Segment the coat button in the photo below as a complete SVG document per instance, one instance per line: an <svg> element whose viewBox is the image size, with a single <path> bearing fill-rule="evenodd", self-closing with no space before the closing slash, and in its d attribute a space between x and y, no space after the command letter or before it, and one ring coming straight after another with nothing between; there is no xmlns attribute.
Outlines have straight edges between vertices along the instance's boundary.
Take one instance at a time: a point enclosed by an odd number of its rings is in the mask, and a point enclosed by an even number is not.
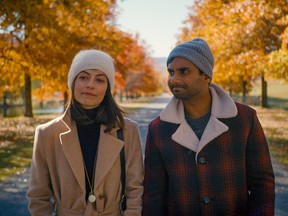
<svg viewBox="0 0 288 216"><path fill-rule="evenodd" d="M198 161L199 161L200 164L205 164L206 163L206 159L204 157L200 157Z"/></svg>
<svg viewBox="0 0 288 216"><path fill-rule="evenodd" d="M210 201L209 197L203 197L202 202L205 204L209 204L210 202Z"/></svg>

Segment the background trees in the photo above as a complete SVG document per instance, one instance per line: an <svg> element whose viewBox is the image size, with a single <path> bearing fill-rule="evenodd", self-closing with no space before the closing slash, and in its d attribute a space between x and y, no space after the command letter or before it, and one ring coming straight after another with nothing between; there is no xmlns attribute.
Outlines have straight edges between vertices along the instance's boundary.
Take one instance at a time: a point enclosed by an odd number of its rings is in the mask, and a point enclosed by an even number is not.
<svg viewBox="0 0 288 216"><path fill-rule="evenodd" d="M79 0L0 0L0 9L0 99L5 94L11 97L24 98L25 109L24 116L33 116L32 107L32 96L37 98L40 102L47 98L55 92L61 92L67 100L68 94L66 85L67 74L73 56L81 49L98 48L111 54L115 61L116 69L116 84L115 94L121 95L135 93L153 93L160 92L162 87L159 74L155 69L153 60L149 55L148 46L142 41L138 35L132 35L121 31L117 26L117 5L116 0ZM190 13L178 37L180 43L196 37L203 37L208 41L215 55L215 68L214 82L221 84L231 93L242 93L242 99L245 103L246 96L251 90L256 80L262 80L261 106L267 107L267 78L273 78L287 82L288 65L287 61L288 55L287 47L288 37L288 6L287 1L277 0L196 0L190 8Z"/></svg>
<svg viewBox="0 0 288 216"><path fill-rule="evenodd" d="M62 91L67 98L67 74L73 56L81 49L97 48L107 52L114 58L117 72L116 87L125 89L128 81L128 73L139 74L141 71L141 77L151 76L152 62L148 60L149 56L137 37L128 34L119 30L115 24L116 12L116 0L99 0L101 1L87 0L80 1L72 0L1 0L0 23L0 46L1 50L0 57L0 69L1 73L0 86L0 98L4 91L10 91L14 96L19 96L23 95L25 107L25 116L33 116L32 107L32 95L36 96L40 99L53 92ZM34 93L31 86L36 80L38 84ZM147 88L149 92L155 92L157 88ZM145 87L145 83L140 88Z"/></svg>
<svg viewBox="0 0 288 216"><path fill-rule="evenodd" d="M260 77L262 81L262 96L261 105L267 108L267 78L272 77L286 81L287 74L285 58L287 55L287 34L288 30L287 25L288 6L287 1L275 0L235 0L231 1L221 0L198 0L190 9L190 13L188 18L185 22L186 25L179 36L179 42L187 41L195 37L204 37L211 45L215 58L215 71L214 82L221 83L225 88L231 92L242 93L244 103L246 94L250 91L255 80Z"/></svg>

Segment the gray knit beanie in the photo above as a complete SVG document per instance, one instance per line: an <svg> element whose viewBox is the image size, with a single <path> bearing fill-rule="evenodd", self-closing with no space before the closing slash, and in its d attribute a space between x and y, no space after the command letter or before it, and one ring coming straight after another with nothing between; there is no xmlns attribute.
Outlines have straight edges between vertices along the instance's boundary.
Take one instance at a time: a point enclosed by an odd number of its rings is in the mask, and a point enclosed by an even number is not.
<svg viewBox="0 0 288 216"><path fill-rule="evenodd" d="M169 55L167 61L167 67L175 57L181 57L185 58L190 61L202 71L212 79L213 75L212 70L213 72L214 62L214 58L210 48L206 41L200 38L197 38L190 41L180 44L173 49Z"/></svg>
<svg viewBox="0 0 288 216"><path fill-rule="evenodd" d="M104 52L99 50L81 50L80 52L76 54L71 64L68 76L68 87L71 91L72 88L72 84L77 75L81 72L85 70L92 69L96 69L102 71L107 77L112 91L113 87L114 89L115 75L115 70L113 60L111 56Z"/></svg>

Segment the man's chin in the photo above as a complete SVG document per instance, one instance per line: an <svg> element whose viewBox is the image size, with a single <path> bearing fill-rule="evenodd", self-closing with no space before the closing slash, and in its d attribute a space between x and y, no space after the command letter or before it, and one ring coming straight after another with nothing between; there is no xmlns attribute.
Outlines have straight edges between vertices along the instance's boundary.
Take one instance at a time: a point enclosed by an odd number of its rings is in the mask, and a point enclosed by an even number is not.
<svg viewBox="0 0 288 216"><path fill-rule="evenodd" d="M173 92L174 97L177 99L182 100L186 98L184 95Z"/></svg>

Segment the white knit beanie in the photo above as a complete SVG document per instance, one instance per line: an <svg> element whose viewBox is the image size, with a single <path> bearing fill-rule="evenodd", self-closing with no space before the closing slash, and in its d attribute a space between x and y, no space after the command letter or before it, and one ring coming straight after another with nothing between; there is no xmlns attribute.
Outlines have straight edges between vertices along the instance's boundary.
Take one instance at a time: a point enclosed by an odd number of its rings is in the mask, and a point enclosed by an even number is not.
<svg viewBox="0 0 288 216"><path fill-rule="evenodd" d="M213 54L209 46L206 41L200 38L197 38L190 41L180 44L173 49L169 55L167 61L167 67L175 57L181 57L185 58L191 62L198 67L198 68L212 79L213 76L214 58Z"/></svg>
<svg viewBox="0 0 288 216"><path fill-rule="evenodd" d="M76 54L71 64L68 76L68 87L71 91L72 87L72 84L77 75L81 72L85 70L92 69L96 69L102 71L107 77L110 85L111 91L114 87L115 77L115 70L113 60L111 56L104 52L99 50L81 50L80 52Z"/></svg>

